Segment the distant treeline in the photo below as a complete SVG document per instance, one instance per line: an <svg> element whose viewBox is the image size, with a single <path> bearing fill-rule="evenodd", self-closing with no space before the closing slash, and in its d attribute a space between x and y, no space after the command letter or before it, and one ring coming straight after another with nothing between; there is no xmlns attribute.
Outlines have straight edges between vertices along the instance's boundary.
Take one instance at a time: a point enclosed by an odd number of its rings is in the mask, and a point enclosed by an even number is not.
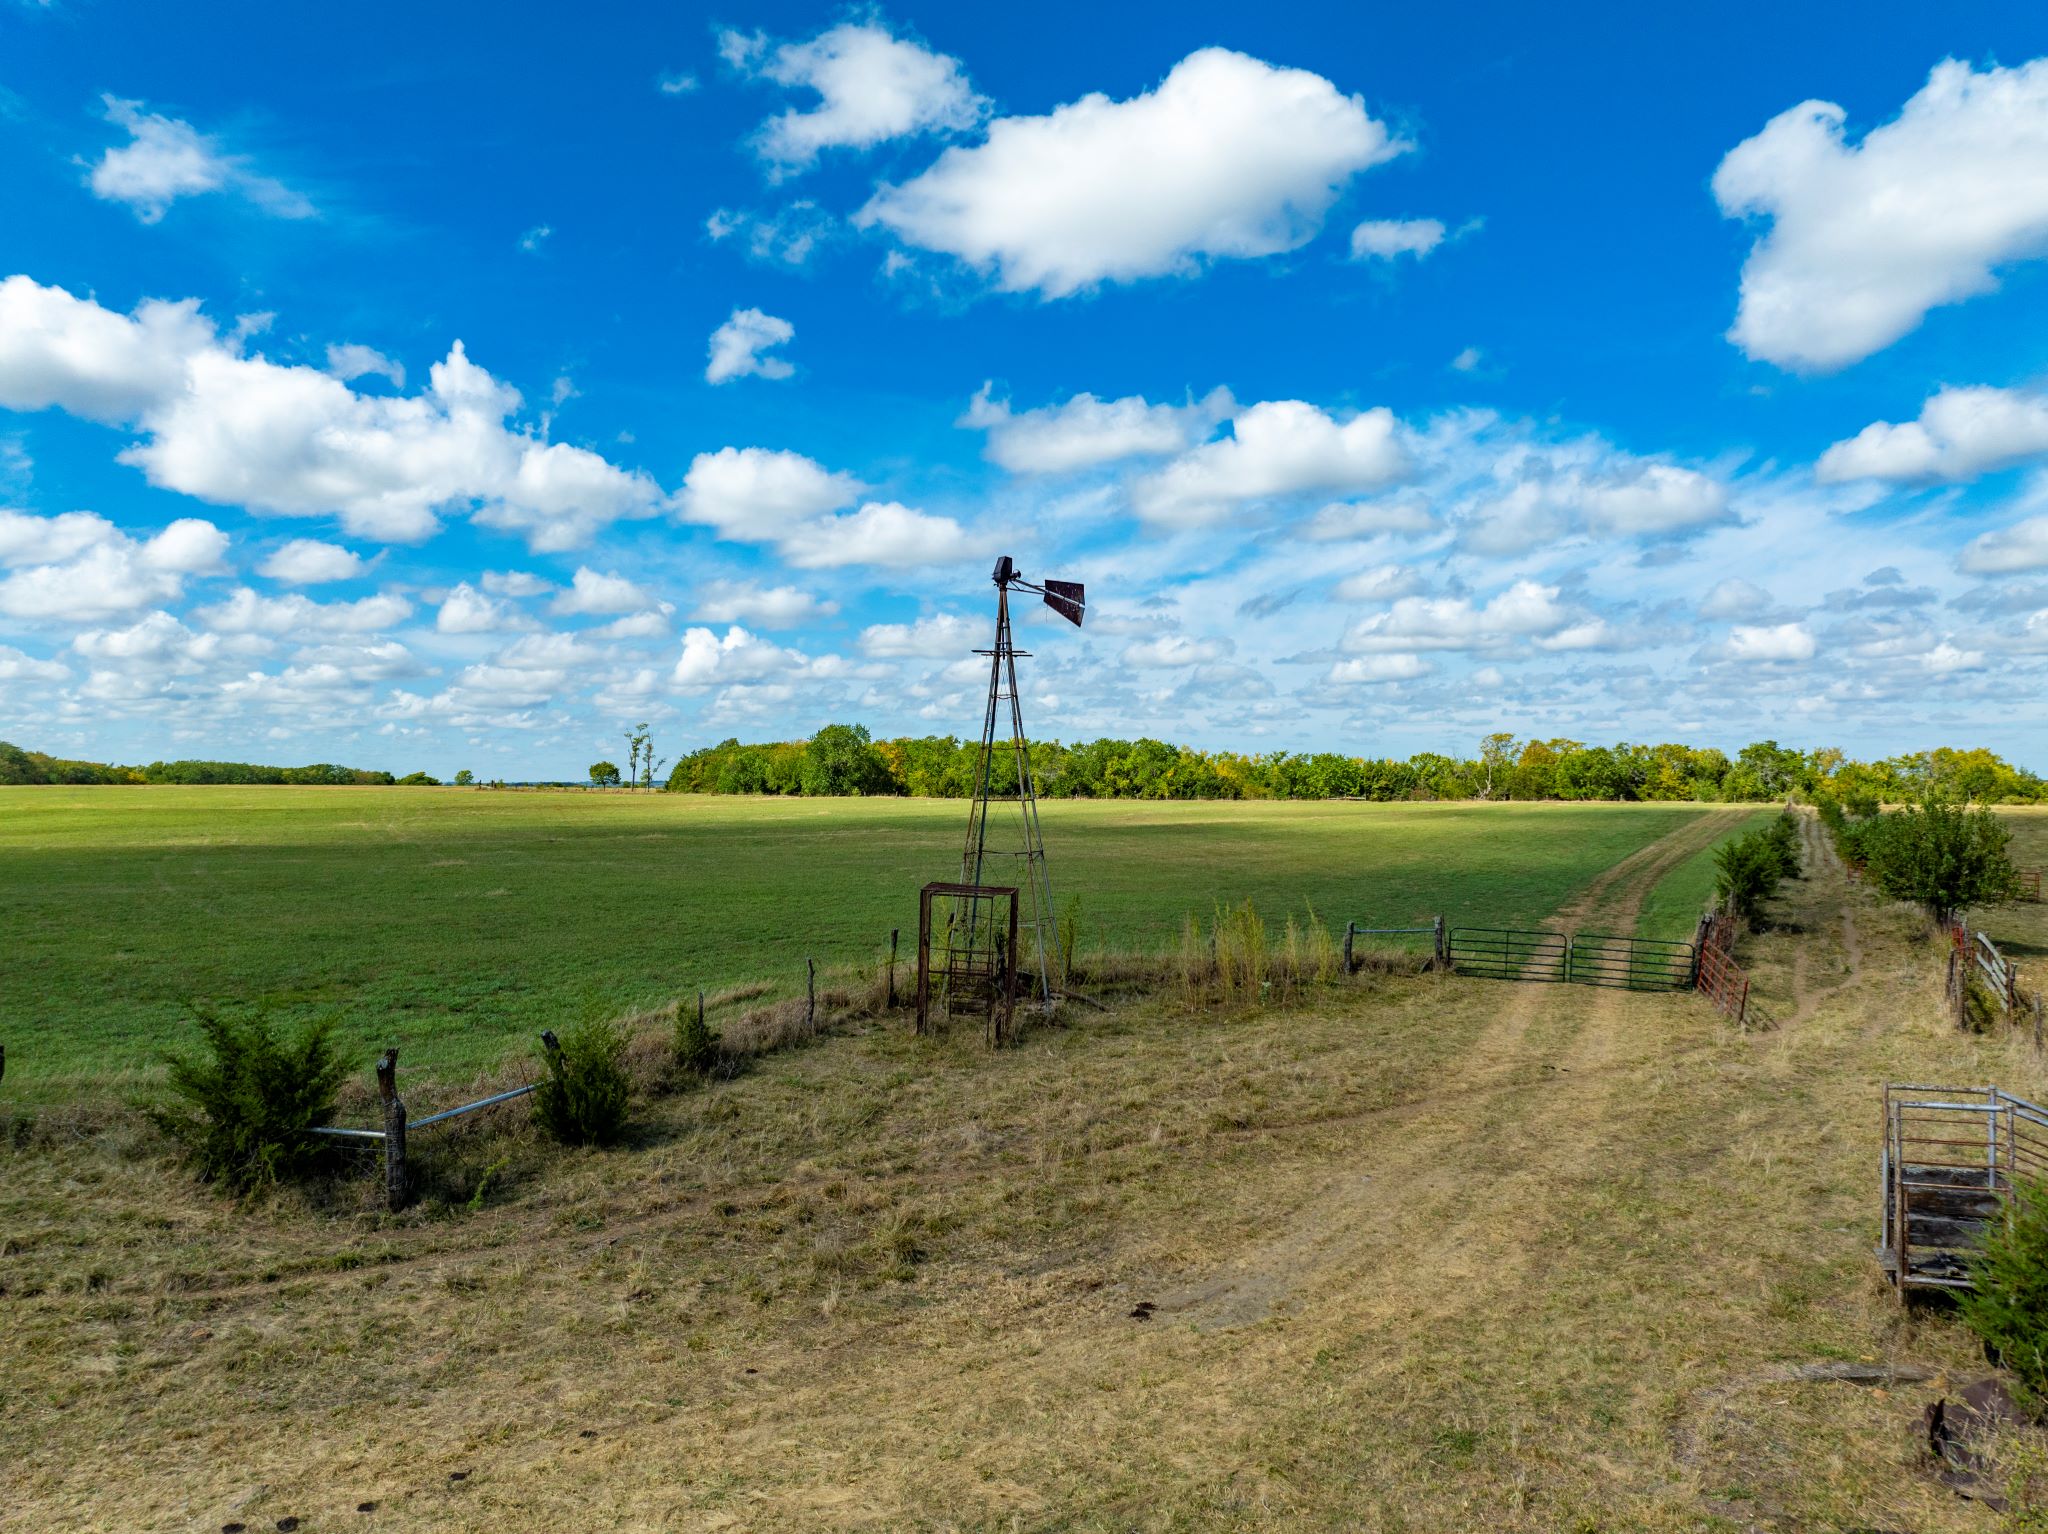
<svg viewBox="0 0 2048 1534"><path fill-rule="evenodd" d="M0 740L0 785L103 784L394 785L434 784L439 781L419 772L400 779L388 772L351 768L326 763L294 767L197 760L159 761L138 768L64 759L29 751Z"/></svg>
<svg viewBox="0 0 2048 1534"><path fill-rule="evenodd" d="M1763 740L1734 754L1677 744L1593 746L1569 739L1527 740L1495 733L1469 759L1426 752L1401 760L1324 752L1312 754L1205 752L1152 739L1032 743L1029 762L1040 794L1048 797L1158 799L1562 800L1764 802L1821 792L1896 802L1935 793L1985 803L2048 803L2048 782L1986 751L1944 748L1865 763L1831 747L1804 752ZM972 791L978 744L946 736L874 741L862 725L832 725L807 741L747 744L731 739L682 757L667 780L670 791L731 794L968 796ZM999 787L1014 786L1014 766L1006 750L995 761Z"/></svg>

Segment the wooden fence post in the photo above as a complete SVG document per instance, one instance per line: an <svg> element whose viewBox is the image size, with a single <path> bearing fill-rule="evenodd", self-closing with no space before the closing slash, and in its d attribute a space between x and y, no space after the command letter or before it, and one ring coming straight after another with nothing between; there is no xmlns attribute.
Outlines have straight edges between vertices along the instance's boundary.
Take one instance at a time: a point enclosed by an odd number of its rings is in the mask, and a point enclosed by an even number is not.
<svg viewBox="0 0 2048 1534"><path fill-rule="evenodd" d="M406 1109L396 1090L395 1073L398 1050L390 1047L383 1054L376 1067L377 1085L383 1108L385 1176L388 1208L393 1212L401 1210L407 1202L409 1187L406 1159Z"/></svg>
<svg viewBox="0 0 2048 1534"><path fill-rule="evenodd" d="M0 1079L4 1079L5 1065L5 1048L4 1044L0 1044Z"/></svg>
<svg viewBox="0 0 2048 1534"><path fill-rule="evenodd" d="M888 967L887 992L887 1007L892 1010L897 1006L897 998L895 981L898 947L899 929L892 929Z"/></svg>
<svg viewBox="0 0 2048 1534"><path fill-rule="evenodd" d="M1434 966L1440 970L1449 969L1449 958L1445 917L1439 913L1434 919Z"/></svg>
<svg viewBox="0 0 2048 1534"><path fill-rule="evenodd" d="M815 959L807 959L807 999L806 1022L807 1029L815 1027Z"/></svg>
<svg viewBox="0 0 2048 1534"><path fill-rule="evenodd" d="M1348 921L1343 942L1343 959L1345 971L1347 975L1355 972L1353 957L1353 945L1356 923Z"/></svg>

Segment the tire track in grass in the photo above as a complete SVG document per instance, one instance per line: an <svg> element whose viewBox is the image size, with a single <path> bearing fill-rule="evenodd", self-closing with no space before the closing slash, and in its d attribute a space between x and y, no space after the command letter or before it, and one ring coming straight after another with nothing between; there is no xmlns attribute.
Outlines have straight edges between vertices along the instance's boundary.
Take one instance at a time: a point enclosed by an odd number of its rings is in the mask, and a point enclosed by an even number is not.
<svg viewBox="0 0 2048 1534"><path fill-rule="evenodd" d="M1512 1137L1502 1157L1504 1167L1521 1162L1520 1177L1542 1176L1540 1158L1556 1127L1541 1119L1576 1107L1579 1096L1604 1090L1626 993L1604 988L1531 982L1451 982L1501 985L1501 1012L1461 1060L1459 1071L1400 1125L1408 1171L1374 1173L1373 1183L1419 1179L1434 1185L1427 1167L1469 1165L1473 1151L1470 1106L1484 1100L1486 1126L1494 1137ZM1237 1259L1229 1275L1211 1276L1167 1296L1160 1309L1187 1313L1199 1325L1223 1316L1222 1325L1247 1318L1246 1296L1263 1296L1269 1310L1291 1287L1275 1278L1333 1257L1336 1232L1371 1220L1385 1194L1353 1176L1339 1175L1279 1237ZM1596 919L1616 932L1630 931L1642 899L1665 873L1722 834L1730 817L1717 812L1667 834L1611 866L1555 914L1548 925L1573 928ZM1533 1097L1543 1106L1524 1130L1513 1109ZM1455 1207L1462 1177L1444 1190ZM1557 1090L1567 1076L1579 1078L1575 1090Z"/></svg>

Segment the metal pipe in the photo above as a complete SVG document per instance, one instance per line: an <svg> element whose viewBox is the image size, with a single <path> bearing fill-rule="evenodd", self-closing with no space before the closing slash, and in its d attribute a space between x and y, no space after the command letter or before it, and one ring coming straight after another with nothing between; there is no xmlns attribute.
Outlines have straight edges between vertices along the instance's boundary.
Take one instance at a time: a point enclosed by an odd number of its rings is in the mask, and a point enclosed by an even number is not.
<svg viewBox="0 0 2048 1534"><path fill-rule="evenodd" d="M443 1111L412 1122L409 1128L418 1130L461 1115L526 1095L536 1090L537 1083L527 1085Z"/></svg>

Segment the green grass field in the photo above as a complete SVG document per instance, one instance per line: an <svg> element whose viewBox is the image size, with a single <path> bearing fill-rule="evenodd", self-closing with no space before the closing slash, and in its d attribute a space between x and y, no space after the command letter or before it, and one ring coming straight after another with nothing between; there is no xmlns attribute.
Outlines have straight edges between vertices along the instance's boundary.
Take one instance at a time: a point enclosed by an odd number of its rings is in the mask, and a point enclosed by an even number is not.
<svg viewBox="0 0 2048 1534"><path fill-rule="evenodd" d="M956 875L964 805L937 800L790 800L437 790L269 788L36 788L0 790L0 1040L9 1050L3 1095L21 1102L117 1093L157 1070L163 1048L180 1040L187 1002L262 1004L284 1019L331 1012L352 1053L398 1043L411 1067L444 1074L482 1066L585 1011L638 1005L709 987L768 980L784 995L800 987L806 955L828 969L873 961L900 927L906 959L914 952L917 886ZM1058 802L1043 812L1058 900L1080 898L1082 947L1162 947L1176 941L1184 915L1249 897L1272 927L1312 906L1330 924L1404 925L1443 912L1453 924L1535 925L1596 873L1700 812L1687 806Z"/></svg>

